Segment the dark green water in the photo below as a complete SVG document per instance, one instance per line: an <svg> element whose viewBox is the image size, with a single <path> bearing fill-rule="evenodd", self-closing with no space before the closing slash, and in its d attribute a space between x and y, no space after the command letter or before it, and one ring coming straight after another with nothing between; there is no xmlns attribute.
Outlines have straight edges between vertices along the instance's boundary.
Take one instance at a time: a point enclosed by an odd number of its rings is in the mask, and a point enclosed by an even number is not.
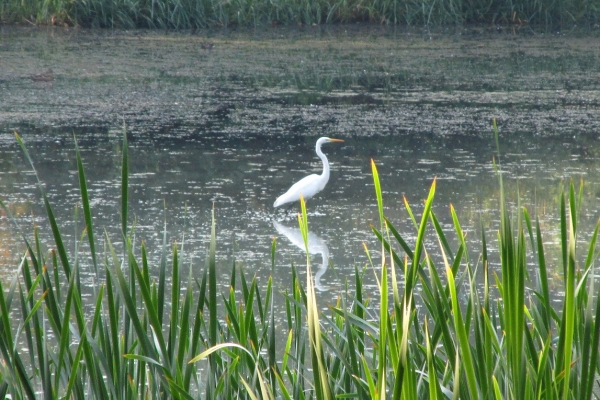
<svg viewBox="0 0 600 400"><path fill-rule="evenodd" d="M378 223L369 160L378 162L388 215L410 241L416 232L401 202L405 195L418 216L433 179L437 179L436 214L451 233L449 204L453 204L472 243L471 259L477 260L481 225L493 247L497 228L498 185L491 161L495 151L491 120L498 119L502 160L509 198L516 200L518 189L523 205L540 218L549 257L557 253L558 199L561 188L572 179L585 181L580 239L585 241L599 215L599 133L600 41L594 38L462 35L426 36L419 33L340 27L330 30L316 29L191 35L119 31L101 32L0 28L0 196L17 216L24 231L30 233L35 222L49 238L39 192L11 132L17 128L26 142L73 249L84 225L81 216L76 234L72 215L79 199L73 141L74 133L82 149L98 233L106 232L118 242L119 215L120 145L124 120L130 137L130 188L132 221L136 224L136 238L145 240L156 261L166 212L169 240L184 243L184 262L200 274L207 250L211 209L215 207L218 241L218 260L225 288L233 261L265 281L271 271L270 248L273 237L278 237L277 267L274 277L279 289L288 287L291 264L304 265L302 251L272 223L274 218L290 229L298 226L294 216L274 212L272 202L296 180L321 168L313 146L319 135L340 138L346 142L323 147L333 168L327 189L308 203L310 231L320 238L321 250L312 258L317 271L326 245L330 266L320 277L322 296L332 299L354 267L367 264L363 243L367 244L378 263L378 248L369 225ZM11 276L23 248L6 217L0 221L3 278ZM49 68L53 71L46 82L35 78ZM435 253L437 244L431 241L430 251Z"/></svg>

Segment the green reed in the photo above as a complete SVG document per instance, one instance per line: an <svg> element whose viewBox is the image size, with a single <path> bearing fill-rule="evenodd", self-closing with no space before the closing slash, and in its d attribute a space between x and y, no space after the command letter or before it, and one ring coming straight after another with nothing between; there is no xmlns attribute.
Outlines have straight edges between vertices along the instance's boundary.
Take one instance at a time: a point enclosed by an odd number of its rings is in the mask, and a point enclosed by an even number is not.
<svg viewBox="0 0 600 400"><path fill-rule="evenodd" d="M436 1L432 0L372 0L368 2L356 0L285 0L275 2L259 0L88 0L4 0L0 4L0 22L27 22L41 24L63 24L87 27L183 29L231 26L256 26L272 24L321 24L367 22L381 24L420 26L441 26L471 24L509 24L514 26L533 25L548 29L557 29L581 25L593 26L599 20L600 8L596 1L519 0L515 1L491 0L474 0L467 3L461 0Z"/></svg>
<svg viewBox="0 0 600 400"><path fill-rule="evenodd" d="M32 240L21 234L26 250L8 287L0 287L0 398L109 398L306 399L358 398L431 399L586 399L597 398L600 299L594 285L598 225L580 258L577 228L583 189L572 184L561 199L560 262L563 273L562 308L552 308L546 257L539 223L519 204L511 211L506 204L500 162L496 162L500 191L500 227L497 233L500 270L491 271L487 237L482 233L478 258L472 259L456 211L450 207L454 230L445 232L432 209L437 185L434 180L419 217L404 198L404 207L412 222L415 239L412 245L386 216L376 163L371 163L380 226L372 228L381 245L381 259L375 261L365 247L370 263L345 282L337 301L326 313L319 310L308 251L305 285L294 266L290 286L284 293L277 293L270 278L264 290L256 278L248 279L233 262L228 292L218 292L216 265L216 227L213 213L209 249L201 277L196 280L182 262L185 243L168 245L164 228L160 262L153 268L149 263L145 242L136 247L134 229L128 222L128 145L125 131L122 150L121 251L106 233L98 248L83 162L75 143L84 226L76 235L88 244L85 251L78 241L73 255L68 253L50 203L39 182L54 243L50 251L44 250L36 226ZM83 259L88 260L96 280L92 298L84 300L80 278ZM363 291L364 275L374 273L379 293L369 299ZM302 200L299 224L308 249L308 223L306 205ZM281 296L285 309L285 321L275 321L274 297ZM20 136L16 137L31 167L35 167ZM271 247L272 268L275 268L276 240ZM1 204L11 221L16 222L5 205Z"/></svg>

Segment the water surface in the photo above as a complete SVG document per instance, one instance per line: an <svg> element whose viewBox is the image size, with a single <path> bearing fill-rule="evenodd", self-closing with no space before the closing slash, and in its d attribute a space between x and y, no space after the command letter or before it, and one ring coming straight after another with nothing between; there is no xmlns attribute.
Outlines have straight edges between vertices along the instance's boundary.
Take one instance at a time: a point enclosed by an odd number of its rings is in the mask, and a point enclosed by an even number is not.
<svg viewBox="0 0 600 400"><path fill-rule="evenodd" d="M312 255L314 272L319 271L319 295L330 302L351 272L368 264L364 244L377 256L377 245L370 227L378 222L369 160L374 159L379 167L387 214L410 242L416 232L402 204L405 195L418 216L433 180L438 180L434 211L453 239L449 205L453 204L471 241L471 258L476 260L481 226L493 246L498 215L498 182L491 162L496 150L490 121L496 117L500 128L501 161L510 200L515 201L519 192L523 204L540 217L550 258L557 253L558 195L569 179L585 179L581 241L585 241L598 217L600 115L598 108L600 41L594 38L505 35L493 36L460 32L442 36L368 28L342 27L287 31L156 34L152 32L101 32L0 28L0 193L27 234L36 223L47 239L49 235L35 180L11 133L19 129L28 147L72 249L84 226L80 215L77 227L72 223L75 206L79 201L73 135L77 137L84 158L97 231L118 242L121 142L124 121L130 138L130 212L137 239L145 240L156 262L166 217L169 242L184 243L184 264L199 274L204 265L213 206L217 223L218 263L224 289L234 262L264 283L271 272L270 250L273 238L277 238L276 270L272 273L279 289L288 288L292 265L305 265L303 253L288 233L298 226L294 214L273 210L273 201L295 181L322 168L313 148L318 136L338 137L346 142L323 146L332 166L331 179L324 192L308 202L309 227L320 247ZM14 227L3 217L0 226L3 278L13 274L21 247ZM52 68L52 81L34 82L30 76ZM214 43L213 50L202 49L202 43ZM557 277L561 268L553 261Z"/></svg>

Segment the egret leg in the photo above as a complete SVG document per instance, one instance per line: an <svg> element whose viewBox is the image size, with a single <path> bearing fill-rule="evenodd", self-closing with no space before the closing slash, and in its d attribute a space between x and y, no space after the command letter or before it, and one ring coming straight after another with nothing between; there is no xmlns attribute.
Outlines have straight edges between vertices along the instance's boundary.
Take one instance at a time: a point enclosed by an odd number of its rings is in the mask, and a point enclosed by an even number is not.
<svg viewBox="0 0 600 400"><path fill-rule="evenodd" d="M289 214L291 209L294 208L295 203L290 203L287 207L285 207L284 211L284 215L286 218Z"/></svg>
<svg viewBox="0 0 600 400"><path fill-rule="evenodd" d="M286 218L287 218L289 214L291 209L293 208L295 204L293 203L291 203L286 206L283 206L285 207L278 209L283 211L283 217ZM277 211L276 209L275 214L277 214L278 210Z"/></svg>

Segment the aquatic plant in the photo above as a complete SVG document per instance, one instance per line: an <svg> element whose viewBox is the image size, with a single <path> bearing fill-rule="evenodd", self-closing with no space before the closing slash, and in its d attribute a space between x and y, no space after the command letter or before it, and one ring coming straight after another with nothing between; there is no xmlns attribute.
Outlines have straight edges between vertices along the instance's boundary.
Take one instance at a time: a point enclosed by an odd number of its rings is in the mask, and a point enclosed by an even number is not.
<svg viewBox="0 0 600 400"><path fill-rule="evenodd" d="M600 10L595 2L577 1L558 2L547 0L490 1L474 0L467 3L459 0L440 1L430 0L375 0L368 2L357 0L344 1L304 0L299 1L285 0L276 2L249 0L218 1L212 0L193 1L189 0L52 0L48 1L32 0L4 0L0 5L0 22L26 22L40 24L76 25L86 27L131 28L188 29L209 27L274 25L285 24L322 24L366 22L380 24L419 26L453 26L467 24L485 24L521 26L526 25L538 26L548 30L584 25L593 26L599 21Z"/></svg>
<svg viewBox="0 0 600 400"><path fill-rule="evenodd" d="M77 145L76 151L84 226L75 253L68 254L50 202L39 184L54 242L52 251L45 251L36 227L32 241L22 234L26 250L9 286L0 291L0 397L16 399L57 398L136 398L155 397L227 399L235 398L331 399L335 397L428 399L451 398L474 399L590 399L599 395L594 391L598 370L600 299L594 288L597 226L580 261L577 236L578 215L583 189L572 184L561 199L561 254L563 294L559 309L552 306L541 227L522 206L510 211L504 199L503 179L497 164L500 191L499 270L491 268L487 237L482 233L480 255L472 260L458 217L451 206L454 232L445 232L432 209L436 188L434 180L419 219L405 199L403 204L414 225L416 238L412 246L385 215L377 166L371 162L380 226L372 228L381 245L381 259L377 263L366 248L371 263L347 281L336 304L325 313L318 307L310 265L306 206L303 201L299 223L307 250L306 283L301 282L296 268L292 268L292 282L284 297L286 314L284 333L276 328L273 285L270 278L264 290L233 265L227 294L218 292L216 268L216 227L213 215L208 255L200 279L185 276L182 260L183 243L169 247L164 231L161 260L156 270L150 267L144 242L137 250L133 228L128 225L128 161L127 137L124 133L122 157L121 228L120 245L105 234L103 250L98 249L84 167ZM92 299L84 299L80 272L86 259L97 279ZM378 293L371 299L364 293L363 275L372 271L377 277ZM33 169L34 165L20 136L15 136ZM272 243L271 258L275 269L276 241ZM276 351L277 343L284 343L284 348ZM3 210L15 221L4 203Z"/></svg>

